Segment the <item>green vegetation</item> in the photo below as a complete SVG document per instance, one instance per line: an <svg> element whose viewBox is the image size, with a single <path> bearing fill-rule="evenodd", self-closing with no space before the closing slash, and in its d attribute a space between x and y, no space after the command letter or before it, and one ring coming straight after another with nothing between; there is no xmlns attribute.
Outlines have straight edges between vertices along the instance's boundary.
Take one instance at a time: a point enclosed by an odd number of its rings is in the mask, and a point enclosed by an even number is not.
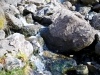
<svg viewBox="0 0 100 75"><path fill-rule="evenodd" d="M4 70L0 71L0 75L25 75L23 69L15 69L11 71L6 71Z"/></svg>
<svg viewBox="0 0 100 75"><path fill-rule="evenodd" d="M21 52L21 49L19 53L17 56L18 59L21 59L25 64L26 62L26 64L22 70L23 70L24 74L25 75L27 75L31 69L30 66L27 55L25 53Z"/></svg>
<svg viewBox="0 0 100 75"><path fill-rule="evenodd" d="M5 17L3 9L0 7L0 30L3 29L4 29L6 20Z"/></svg>
<svg viewBox="0 0 100 75"><path fill-rule="evenodd" d="M26 54L20 51L17 55L18 56L14 56L17 58L21 60L25 63L25 66L22 68L21 69L19 68L13 69L15 70L8 71L3 68L4 69L0 71L0 75L28 75L28 73L29 73L31 69L36 69L35 64L34 63L30 63ZM5 55L1 57L0 58L0 63L4 65L5 64L5 60L6 56Z"/></svg>
<svg viewBox="0 0 100 75"><path fill-rule="evenodd" d="M28 60L28 58L26 54L22 52L21 51L20 49L19 55L18 53L17 58L22 60L23 62L27 62Z"/></svg>
<svg viewBox="0 0 100 75"><path fill-rule="evenodd" d="M0 30L3 29L4 29L5 21L5 19L2 14L0 17Z"/></svg>

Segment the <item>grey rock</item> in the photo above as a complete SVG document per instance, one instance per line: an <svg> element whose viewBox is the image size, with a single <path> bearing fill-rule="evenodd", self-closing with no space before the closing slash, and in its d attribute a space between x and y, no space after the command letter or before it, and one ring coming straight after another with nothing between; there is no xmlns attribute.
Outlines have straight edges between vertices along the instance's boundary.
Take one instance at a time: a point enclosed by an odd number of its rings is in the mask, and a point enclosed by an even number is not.
<svg viewBox="0 0 100 75"><path fill-rule="evenodd" d="M6 0L1 0L1 1L6 3L9 4L16 6L18 5L16 4L18 4L22 1L20 0L8 0L10 1Z"/></svg>
<svg viewBox="0 0 100 75"><path fill-rule="evenodd" d="M19 52L21 51L23 53L28 57L31 56L32 53L33 53L33 48L32 46L31 43L25 40L25 38L24 35L18 33L14 33L13 35L11 35L9 37L7 37L7 40L11 41L9 43L10 46L13 46L13 47L18 48L15 51L19 51ZM17 50L18 49L18 50Z"/></svg>
<svg viewBox="0 0 100 75"><path fill-rule="evenodd" d="M21 52L27 56L25 57L30 57L33 52L33 48L30 42L26 41L24 37L24 35L17 33L14 34L9 36L5 39L0 41L0 50L1 54L0 55L1 57L5 55L6 54L10 53L16 56L17 54Z"/></svg>
<svg viewBox="0 0 100 75"><path fill-rule="evenodd" d="M72 7L72 4L68 1L66 1L62 3L66 9L68 9Z"/></svg>
<svg viewBox="0 0 100 75"><path fill-rule="evenodd" d="M20 14L17 8L18 7L16 7L13 5L8 4L4 2L1 2L1 7L3 8L4 12L5 12L9 13L13 15Z"/></svg>
<svg viewBox="0 0 100 75"><path fill-rule="evenodd" d="M41 46L38 41L37 38L38 37L32 36L26 39L31 42L34 49L34 50L38 51Z"/></svg>
<svg viewBox="0 0 100 75"><path fill-rule="evenodd" d="M89 71L87 65L79 64L81 65L75 66L75 67L77 74L84 75L88 75Z"/></svg>
<svg viewBox="0 0 100 75"><path fill-rule="evenodd" d="M90 12L90 13L85 15L85 19L90 20L91 21L93 17L93 16L97 15L97 13L93 11L94 12Z"/></svg>
<svg viewBox="0 0 100 75"><path fill-rule="evenodd" d="M1 52L0 57L1 57L8 53L7 50L3 49L3 48L0 41L0 54Z"/></svg>
<svg viewBox="0 0 100 75"><path fill-rule="evenodd" d="M98 10L99 12L100 8L100 4L98 4L94 6L93 9L94 10Z"/></svg>
<svg viewBox="0 0 100 75"><path fill-rule="evenodd" d="M39 54L40 53L43 51L44 41L42 37L41 37L39 33L35 36L32 36L25 39L31 42L34 50L36 50L37 53L37 50Z"/></svg>
<svg viewBox="0 0 100 75"><path fill-rule="evenodd" d="M53 22L53 24L49 26L50 27L45 30L43 30L43 33L41 30L41 35L44 39L45 43L46 43L48 48L51 50L61 52L65 52L78 51L88 46L92 43L94 39L95 31L88 22L85 21L79 13L73 13L72 11L64 9L61 10L57 12L58 13L53 14L52 18Z"/></svg>
<svg viewBox="0 0 100 75"><path fill-rule="evenodd" d="M43 8L38 11L37 12L34 16L33 14L33 20L38 22L43 25L50 25L52 22L50 18L50 15L54 14L57 10L61 9L61 5L64 9L64 5L63 7L62 5L58 3L59 4L55 5L52 3L45 5Z"/></svg>
<svg viewBox="0 0 100 75"><path fill-rule="evenodd" d="M13 69L23 68L25 66L22 61L10 55L8 55L5 60L4 68L8 71L15 70Z"/></svg>
<svg viewBox="0 0 100 75"><path fill-rule="evenodd" d="M54 13L52 8L46 7L44 7L44 8L37 12L37 15L41 17L43 17L45 15L53 14Z"/></svg>
<svg viewBox="0 0 100 75"><path fill-rule="evenodd" d="M25 8L25 7L20 5L19 7L18 5L18 9L21 15L22 15Z"/></svg>
<svg viewBox="0 0 100 75"><path fill-rule="evenodd" d="M97 41L96 42L97 44L100 40L100 32L97 32L96 36L95 34L95 38Z"/></svg>
<svg viewBox="0 0 100 75"><path fill-rule="evenodd" d="M93 61L94 62L89 62L89 64L87 65L90 72L94 74L98 72L96 71L99 70L100 66L97 62Z"/></svg>
<svg viewBox="0 0 100 75"><path fill-rule="evenodd" d="M33 55L30 59L31 62L35 64L36 67L38 72L44 75L45 67L44 63L40 60L42 59Z"/></svg>
<svg viewBox="0 0 100 75"><path fill-rule="evenodd" d="M44 62L46 61L43 59L42 60L43 56L35 56L33 55L30 59L31 63L34 63L37 69L38 74L43 75L52 75L50 71L44 66L46 66ZM36 72L36 74L37 74L37 73Z"/></svg>
<svg viewBox="0 0 100 75"><path fill-rule="evenodd" d="M29 4L25 7L24 11L29 12L35 14L37 10L37 6L34 4Z"/></svg>
<svg viewBox="0 0 100 75"><path fill-rule="evenodd" d="M74 7L73 5L71 8L72 11L75 11L76 9L75 5Z"/></svg>
<svg viewBox="0 0 100 75"><path fill-rule="evenodd" d="M8 13L12 13L13 15L20 14L19 10L17 9L18 8L13 5L9 5L8 11L9 9ZM6 11L6 10L5 9L5 11Z"/></svg>
<svg viewBox="0 0 100 75"><path fill-rule="evenodd" d="M44 17L42 16L53 14L55 12L57 11L55 10L58 10L60 5L55 5L52 3L48 3L50 4L45 4L47 5L43 6L43 8L38 11L37 11L36 15L40 17ZM56 3L57 3L57 2L56 1Z"/></svg>
<svg viewBox="0 0 100 75"><path fill-rule="evenodd" d="M91 7L85 7L87 6L83 7L80 7L79 9L79 13L81 13L81 15L85 15L84 16L88 14L91 9Z"/></svg>
<svg viewBox="0 0 100 75"><path fill-rule="evenodd" d="M20 33L24 34L26 36L32 36L36 35L39 31L39 29L42 27L40 25L36 25L32 24L34 25L25 26L21 29Z"/></svg>
<svg viewBox="0 0 100 75"><path fill-rule="evenodd" d="M98 30L100 30L100 18L99 20L100 16L100 13L99 13L95 15L94 15L91 22L91 26Z"/></svg>
<svg viewBox="0 0 100 75"><path fill-rule="evenodd" d="M37 6L42 5L46 3L45 0L27 0L26 3L33 3L37 5Z"/></svg>
<svg viewBox="0 0 100 75"><path fill-rule="evenodd" d="M8 23L6 24L10 27L9 28L17 30L22 28L23 27L23 23L20 21L21 20L17 18L13 15L9 13L6 13L6 18Z"/></svg>
<svg viewBox="0 0 100 75"><path fill-rule="evenodd" d="M3 65L3 64L0 63L0 70L1 72L4 66Z"/></svg>
<svg viewBox="0 0 100 75"><path fill-rule="evenodd" d="M68 1L66 1L62 3L66 9L73 10L71 11L75 10L74 6L72 6L72 4Z"/></svg>
<svg viewBox="0 0 100 75"><path fill-rule="evenodd" d="M32 14L29 14L25 16L27 24L28 23L29 24L33 24L34 20L32 18Z"/></svg>
<svg viewBox="0 0 100 75"><path fill-rule="evenodd" d="M95 53L99 55L100 55L100 42L98 42L95 46Z"/></svg>
<svg viewBox="0 0 100 75"><path fill-rule="evenodd" d="M2 30L0 30L0 40L4 39L5 37L5 32Z"/></svg>
<svg viewBox="0 0 100 75"><path fill-rule="evenodd" d="M31 70L30 71L28 75L42 75L37 72L38 71Z"/></svg>
<svg viewBox="0 0 100 75"><path fill-rule="evenodd" d="M64 75L64 73L65 73L69 70L74 69L75 66L77 66L76 61L74 59L66 57L66 56L56 54L49 51L44 51L43 55L44 57L46 67L48 70L49 71L53 74L51 75L57 75L55 74L60 75Z"/></svg>
<svg viewBox="0 0 100 75"><path fill-rule="evenodd" d="M81 0L83 4L95 4L99 3L99 0Z"/></svg>

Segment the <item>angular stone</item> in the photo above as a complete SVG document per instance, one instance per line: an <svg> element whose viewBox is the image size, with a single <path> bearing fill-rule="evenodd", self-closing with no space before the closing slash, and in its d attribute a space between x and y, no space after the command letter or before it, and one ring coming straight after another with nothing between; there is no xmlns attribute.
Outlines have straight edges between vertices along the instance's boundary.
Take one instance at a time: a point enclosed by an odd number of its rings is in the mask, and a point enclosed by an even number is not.
<svg viewBox="0 0 100 75"><path fill-rule="evenodd" d="M16 30L21 29L23 27L23 23L20 21L21 20L17 18L13 15L9 13L6 13L6 18L8 22L7 24L9 27L10 28Z"/></svg>
<svg viewBox="0 0 100 75"><path fill-rule="evenodd" d="M35 14L37 10L37 8L35 4L30 4L26 6L24 10L24 11L29 12Z"/></svg>

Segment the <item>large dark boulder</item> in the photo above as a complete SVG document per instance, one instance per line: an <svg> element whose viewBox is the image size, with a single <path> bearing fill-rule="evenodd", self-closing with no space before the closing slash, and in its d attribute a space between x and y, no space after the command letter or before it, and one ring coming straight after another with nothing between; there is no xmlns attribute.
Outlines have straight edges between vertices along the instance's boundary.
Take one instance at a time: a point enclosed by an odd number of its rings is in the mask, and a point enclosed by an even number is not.
<svg viewBox="0 0 100 75"><path fill-rule="evenodd" d="M92 4L92 5L100 3L99 2L99 0L81 0L83 4Z"/></svg>
<svg viewBox="0 0 100 75"><path fill-rule="evenodd" d="M73 11L63 9L61 10L60 10L54 14L53 14L52 18L53 24L49 26L50 27L42 30L41 31L41 35L44 39L45 43L46 43L48 48L54 51L63 52L79 51L80 50L88 46L92 43L94 39L95 31L88 22L84 20L80 14L76 12L76 13L71 12Z"/></svg>

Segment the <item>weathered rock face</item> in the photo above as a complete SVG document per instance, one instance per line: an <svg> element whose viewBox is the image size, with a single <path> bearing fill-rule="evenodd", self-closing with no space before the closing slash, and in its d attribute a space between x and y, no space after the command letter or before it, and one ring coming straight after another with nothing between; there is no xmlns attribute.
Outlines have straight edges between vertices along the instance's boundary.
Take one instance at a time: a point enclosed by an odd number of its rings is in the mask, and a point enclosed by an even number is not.
<svg viewBox="0 0 100 75"><path fill-rule="evenodd" d="M10 1L6 0L0 0L0 1L5 2L9 4L11 4L17 6L17 4L21 2L21 0L8 0Z"/></svg>
<svg viewBox="0 0 100 75"><path fill-rule="evenodd" d="M51 71L52 75L64 75L64 73L65 73L69 70L74 69L75 66L77 66L76 61L74 59L66 57L65 56L56 54L48 51L44 51L43 56L44 56L44 60L46 60L45 64L47 69Z"/></svg>
<svg viewBox="0 0 100 75"><path fill-rule="evenodd" d="M96 35L96 39L95 52L96 54L100 55L100 33L99 31Z"/></svg>
<svg viewBox="0 0 100 75"><path fill-rule="evenodd" d="M95 50L96 54L100 55L100 42L98 42L95 47Z"/></svg>
<svg viewBox="0 0 100 75"><path fill-rule="evenodd" d="M25 8L24 6L20 5L19 7L18 5L18 9L21 15L22 13L23 15L23 12Z"/></svg>
<svg viewBox="0 0 100 75"><path fill-rule="evenodd" d="M24 26L20 31L20 33L24 34L26 36L32 36L36 35L39 31L39 30L41 27L41 25L32 25L28 26Z"/></svg>
<svg viewBox="0 0 100 75"><path fill-rule="evenodd" d="M95 29L100 30L100 18L99 20L100 16L100 13L98 13L98 14L93 16L91 23L91 24Z"/></svg>
<svg viewBox="0 0 100 75"><path fill-rule="evenodd" d="M13 5L8 4L4 2L0 2L2 4L0 4L2 8L4 11L5 12L15 15L16 14L20 14L17 8Z"/></svg>
<svg viewBox="0 0 100 75"><path fill-rule="evenodd" d="M33 3L37 5L38 6L42 4L45 4L45 0L28 0L25 2L29 3Z"/></svg>
<svg viewBox="0 0 100 75"><path fill-rule="evenodd" d="M97 15L97 13L93 11L93 12L88 13L90 14L85 15L85 19L90 20L91 21L93 17L93 16Z"/></svg>
<svg viewBox="0 0 100 75"><path fill-rule="evenodd" d="M7 24L9 27L9 28L17 30L22 28L23 24L20 20L20 19L17 18L13 15L9 13L6 13L6 18L8 22Z"/></svg>
<svg viewBox="0 0 100 75"><path fill-rule="evenodd" d="M99 0L80 0L84 3L82 4L95 4L99 3Z"/></svg>
<svg viewBox="0 0 100 75"><path fill-rule="evenodd" d="M66 1L62 3L65 8L71 10L75 10L75 6L71 6L73 5L68 1Z"/></svg>
<svg viewBox="0 0 100 75"><path fill-rule="evenodd" d="M98 4L94 6L93 9L94 10L95 10L99 11L100 9L100 4Z"/></svg>
<svg viewBox="0 0 100 75"><path fill-rule="evenodd" d="M16 34L11 35L5 39L0 41L0 48L1 46L0 50L0 54L1 52L0 57L4 56L4 54L9 53L14 54L12 55L16 55L21 52L24 53L28 58L33 52L33 48L31 44L29 43L31 42L26 41L24 37L25 36L18 33L14 33Z"/></svg>
<svg viewBox="0 0 100 75"><path fill-rule="evenodd" d="M42 32L41 30L41 34L44 39L44 40L46 43L48 48L52 50L56 50L60 52L67 52L74 51L78 51L88 46L93 42L95 33L94 29L90 26L90 24L83 19L82 19L80 14L75 13L75 14L73 13L69 10L63 10L65 9L61 10L56 13L52 16L53 24L48 27L50 28L48 28L44 31Z"/></svg>
<svg viewBox="0 0 100 75"><path fill-rule="evenodd" d="M42 37L41 38L40 34L39 34L35 36L32 36L25 39L31 42L29 43L33 44L32 45L35 52L34 53L38 51L38 53L42 53L43 49L44 41Z"/></svg>
<svg viewBox="0 0 100 75"><path fill-rule="evenodd" d="M24 10L24 11L34 13L35 14L37 9L35 4L30 4L26 6Z"/></svg>
<svg viewBox="0 0 100 75"><path fill-rule="evenodd" d="M79 13L81 13L81 15L85 15L84 16L88 14L91 9L91 7L80 7L79 9Z"/></svg>
<svg viewBox="0 0 100 75"><path fill-rule="evenodd" d="M28 14L27 16L26 14L26 22L30 24L31 24L35 21L32 19L32 14Z"/></svg>
<svg viewBox="0 0 100 75"><path fill-rule="evenodd" d="M2 30L0 30L0 40L4 39L5 37L5 32Z"/></svg>

